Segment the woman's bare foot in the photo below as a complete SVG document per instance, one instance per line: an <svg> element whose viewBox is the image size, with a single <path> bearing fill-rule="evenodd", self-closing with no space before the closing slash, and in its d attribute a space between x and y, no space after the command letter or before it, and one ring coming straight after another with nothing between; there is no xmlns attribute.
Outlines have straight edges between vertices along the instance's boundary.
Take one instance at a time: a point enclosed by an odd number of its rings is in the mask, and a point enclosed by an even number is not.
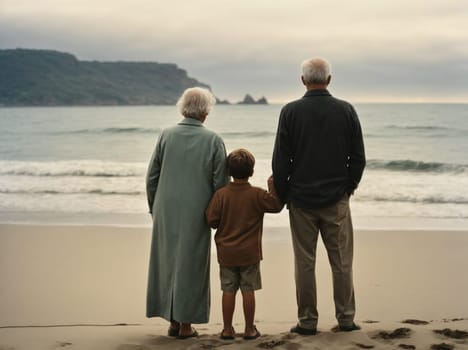
<svg viewBox="0 0 468 350"><path fill-rule="evenodd" d="M190 323L181 323L180 326L178 339L184 339L192 337L197 337L198 335L197 331L192 327Z"/></svg>

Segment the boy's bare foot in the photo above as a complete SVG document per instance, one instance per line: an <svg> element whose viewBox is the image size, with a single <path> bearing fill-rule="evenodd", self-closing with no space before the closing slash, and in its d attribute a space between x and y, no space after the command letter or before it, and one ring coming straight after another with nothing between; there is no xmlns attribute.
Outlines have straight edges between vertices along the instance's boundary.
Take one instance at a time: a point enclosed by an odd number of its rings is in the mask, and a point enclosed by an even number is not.
<svg viewBox="0 0 468 350"><path fill-rule="evenodd" d="M220 335L220 339L225 340L234 340L235 338L235 331L233 327L230 328L232 329L225 331L227 330L223 329Z"/></svg>
<svg viewBox="0 0 468 350"><path fill-rule="evenodd" d="M250 328L246 328L243 338L245 340L252 340L257 338L261 336L260 332L257 329L255 325L254 326Z"/></svg>

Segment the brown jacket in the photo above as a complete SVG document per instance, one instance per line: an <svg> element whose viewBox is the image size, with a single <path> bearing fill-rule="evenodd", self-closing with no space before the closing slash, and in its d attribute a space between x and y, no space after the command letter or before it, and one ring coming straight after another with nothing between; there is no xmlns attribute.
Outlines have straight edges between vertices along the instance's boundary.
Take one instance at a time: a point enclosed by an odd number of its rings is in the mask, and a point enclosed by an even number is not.
<svg viewBox="0 0 468 350"><path fill-rule="evenodd" d="M262 251L261 242L264 212L279 212L284 207L279 199L274 188L273 182L270 178L268 182L269 192L257 187L251 186L249 182L241 183L231 182L226 186L218 190L214 195L206 211L206 216L208 224L213 228L218 228L215 237L215 242L217 247L218 261L221 266L243 266L258 263L262 258Z"/></svg>

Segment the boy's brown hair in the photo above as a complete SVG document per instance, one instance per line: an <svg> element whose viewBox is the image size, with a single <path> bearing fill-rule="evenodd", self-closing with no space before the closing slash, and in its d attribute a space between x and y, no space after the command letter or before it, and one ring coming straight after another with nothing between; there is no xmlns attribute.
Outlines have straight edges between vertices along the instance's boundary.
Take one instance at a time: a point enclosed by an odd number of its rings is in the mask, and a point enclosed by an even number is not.
<svg viewBox="0 0 468 350"><path fill-rule="evenodd" d="M242 148L233 151L228 155L227 160L227 167L229 175L236 179L246 179L253 175L253 171L255 163L255 159L253 155L247 150Z"/></svg>

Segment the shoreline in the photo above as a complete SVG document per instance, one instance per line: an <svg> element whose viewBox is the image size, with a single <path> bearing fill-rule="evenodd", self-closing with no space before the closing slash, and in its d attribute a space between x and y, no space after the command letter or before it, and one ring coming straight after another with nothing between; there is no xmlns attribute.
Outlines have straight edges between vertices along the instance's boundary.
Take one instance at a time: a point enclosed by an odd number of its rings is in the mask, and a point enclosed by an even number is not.
<svg viewBox="0 0 468 350"><path fill-rule="evenodd" d="M49 212L39 211L35 212L19 211L0 211L0 224L51 226L89 226L112 227L143 228L151 228L152 224L150 215L146 213L134 214L136 213L87 213L65 212ZM446 231L466 231L468 227L468 218L457 218L453 217L447 218L425 217L366 217L353 215L353 224L355 230L376 231L384 231L388 230L403 231L425 231L429 230ZM265 214L264 228L274 230L278 229L285 230L289 230L289 221L286 208L279 214Z"/></svg>

